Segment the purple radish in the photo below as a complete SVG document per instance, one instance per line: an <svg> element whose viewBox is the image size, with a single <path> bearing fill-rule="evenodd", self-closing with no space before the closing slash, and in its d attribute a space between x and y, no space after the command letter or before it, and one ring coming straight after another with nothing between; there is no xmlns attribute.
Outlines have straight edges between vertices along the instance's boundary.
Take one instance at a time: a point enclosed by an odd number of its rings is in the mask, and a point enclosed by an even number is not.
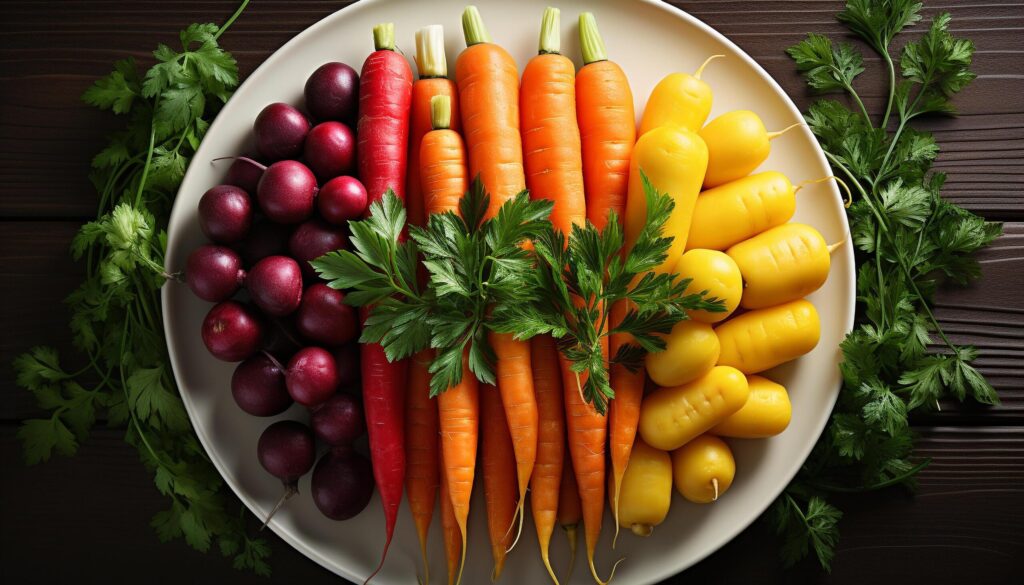
<svg viewBox="0 0 1024 585"><path fill-rule="evenodd" d="M272 103L264 108L257 117L254 123L254 132L258 151L263 158L273 161L295 158L302 152L303 143L310 128L309 122L303 114L293 106L283 103Z"/></svg>
<svg viewBox="0 0 1024 585"><path fill-rule="evenodd" d="M336 366L333 357L327 350L317 347L306 347L295 353L289 362L285 370L286 386L289 394L294 401L306 407L311 408L323 403L336 393L339 384Z"/></svg>
<svg viewBox="0 0 1024 585"><path fill-rule="evenodd" d="M350 122L355 120L358 108L358 93L359 81L357 72L351 66L338 62L329 62L319 67L308 79L304 87L305 103L308 110L317 120L333 120L343 122Z"/></svg>
<svg viewBox="0 0 1024 585"><path fill-rule="evenodd" d="M273 416L284 412L293 402L287 391L284 373L277 362L260 353L248 358L237 366L231 378L231 391L236 404L248 414L261 417Z"/></svg>
<svg viewBox="0 0 1024 585"><path fill-rule="evenodd" d="M329 222L338 225L345 225L349 220L358 219L362 216L366 209L368 196L365 188L359 180L350 176L340 176L328 181L318 193L317 204L321 215Z"/></svg>
<svg viewBox="0 0 1024 585"><path fill-rule="evenodd" d="M258 183L266 166L249 158L245 157L236 158L232 157L224 157L234 159L227 172L225 183L241 188L250 194L255 194Z"/></svg>
<svg viewBox="0 0 1024 585"><path fill-rule="evenodd" d="M333 120L321 123L313 128L307 136L304 147L304 159L309 167L319 179L324 180L352 173L355 169L355 136L349 127Z"/></svg>
<svg viewBox="0 0 1024 585"><path fill-rule="evenodd" d="M295 311L300 305L302 293L302 274L298 263L291 257L276 255L266 257L255 264L248 273L246 280L246 286L254 304L268 314L277 317L288 315Z"/></svg>
<svg viewBox="0 0 1024 585"><path fill-rule="evenodd" d="M252 223L253 208L249 195L242 189L233 185L218 185L205 192L198 205L198 216L201 229L206 236L211 240L218 243L234 243L242 240L248 233Z"/></svg>
<svg viewBox="0 0 1024 585"><path fill-rule="evenodd" d="M319 219L311 219L299 225L292 234L289 240L288 248L290 254L299 264L304 276L309 279L317 279L317 273L309 262L329 252L347 247L347 229L332 225Z"/></svg>
<svg viewBox="0 0 1024 585"><path fill-rule="evenodd" d="M244 360L257 352L262 341L263 329L259 315L248 306L235 301L227 300L213 306L204 319L201 330L202 339L209 352L216 358L224 361L235 362Z"/></svg>
<svg viewBox="0 0 1024 585"><path fill-rule="evenodd" d="M339 379L339 383L342 388L351 388L357 384L361 374L360 370L359 347L356 342L351 342L336 348L332 351Z"/></svg>
<svg viewBox="0 0 1024 585"><path fill-rule="evenodd" d="M257 457L262 467L269 473L282 481L285 491L266 518L263 526L265 527L280 508L289 498L298 493L298 479L310 471L316 461L316 448L314 436L309 427L296 421L284 420L269 425L260 436L257 446Z"/></svg>
<svg viewBox="0 0 1024 585"><path fill-rule="evenodd" d="M296 325L299 332L310 341L330 346L340 345L354 339L357 333L357 316L354 308L344 303L344 294L320 282L306 287L296 317Z"/></svg>
<svg viewBox="0 0 1024 585"><path fill-rule="evenodd" d="M373 492L374 484L370 462L363 456L347 447L331 449L321 457L314 468L311 484L312 496L317 507L325 516L334 520L347 520L359 514L367 505Z"/></svg>
<svg viewBox="0 0 1024 585"><path fill-rule="evenodd" d="M248 237L237 246L246 265L251 266L268 256L277 255L284 255L288 253L287 246L292 231L290 227L276 223L264 217L259 217L253 224Z"/></svg>
<svg viewBox="0 0 1024 585"><path fill-rule="evenodd" d="M362 407L353 396L339 393L332 397L312 412L310 422L314 434L324 443L333 447L349 446L366 432L364 416Z"/></svg>
<svg viewBox="0 0 1024 585"><path fill-rule="evenodd" d="M257 188L257 198L260 208L267 217L276 222L284 224L300 223L310 217L313 213L316 195L318 190L315 176L309 168L295 160L283 160L274 163L265 169Z"/></svg>
<svg viewBox="0 0 1024 585"><path fill-rule="evenodd" d="M233 296L240 288L245 278L245 272L242 267L242 260L236 252L227 247L207 244L195 249L189 256L186 263L185 278L190 289L200 299L211 302L221 302Z"/></svg>

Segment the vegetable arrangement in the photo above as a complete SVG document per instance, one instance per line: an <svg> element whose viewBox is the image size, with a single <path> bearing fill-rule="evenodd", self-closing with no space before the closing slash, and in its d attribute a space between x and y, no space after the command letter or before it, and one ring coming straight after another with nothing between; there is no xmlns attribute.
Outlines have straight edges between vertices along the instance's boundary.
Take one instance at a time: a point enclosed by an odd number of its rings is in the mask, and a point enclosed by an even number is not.
<svg viewBox="0 0 1024 585"><path fill-rule="evenodd" d="M164 280L179 279L211 306L199 334L213 358L238 363L229 388L240 409L254 416L277 417L299 403L309 421L279 420L266 427L256 447L258 461L285 489L264 524L297 492L297 480L312 470L311 497L324 516L341 521L361 513L377 486L384 509L386 537L375 576L385 563L405 491L423 555L422 581L430 582L426 542L434 516L440 518L449 584L460 582L470 540L466 523L480 472L496 581L520 536L527 508L532 513L544 566L554 584L560 581L548 550L556 522L567 532L574 560L579 522L593 581L604 584L596 563L606 500L618 529L649 537L671 510L673 486L688 503L708 505L725 496L738 472L727 440L765 439L785 431L793 414L786 388L770 379L772 368L813 351L821 335L818 311L806 297L826 283L835 247L810 225L791 223L800 189L833 177L793 183L778 171L758 171L782 131L769 132L754 111L732 111L710 121L713 87L701 79L714 54L693 75L673 72L656 85L636 126L628 78L608 56L592 13L578 16L583 68L561 54L559 10L544 10L538 52L520 73L510 54L493 42L477 8L467 6L462 21L466 44L449 81L441 26L427 26L416 33L416 82L389 23L373 27L374 48L359 72L339 62L315 69L305 85L306 114L288 103L268 104L254 121L255 155L233 157L224 183L205 192L198 206L199 227L210 242L191 252L180 277L162 266L167 203L204 131L207 100L225 101L238 78L233 59L216 42L246 4L223 26L194 25L182 33L182 54L161 46L144 80L127 61L85 94L89 103L134 115L132 127L95 159L102 215L75 239L74 254L88 257L91 277L73 297L75 338L101 382L89 391L59 366L55 351L39 347L16 362L20 380L54 416L27 422L20 432L30 462L73 452L103 407L112 423L123 424L173 506L153 519L162 539L181 535L202 551L215 539L237 566L267 573L265 543L246 535L243 519L226 514L219 481L189 430L181 404L174 395L154 306ZM853 49L814 35L789 50L814 89L848 91L861 111L830 101L815 102L806 118L832 163L859 194L850 211L853 241L863 254L857 287L868 319L843 343L845 386L827 431L799 475L770 511L792 562L813 551L827 568L840 515L821 495L852 484L867 490L911 481L924 464L911 463L907 411L930 406L945 392L994 403L993 388L969 365L976 351L949 343L928 308L937 272L962 282L978 273L967 254L992 241L1000 229L940 199L941 178L925 176L938 148L930 136L910 129L907 122L924 113L950 111L949 96L969 82L970 43L951 38L942 14L920 42L907 44L882 123L876 129L852 86L862 61ZM855 0L839 17L879 52L895 76L888 48L899 29L919 20L920 3ZM934 331L950 351L926 353ZM899 119L892 137L885 133L892 110Z"/></svg>

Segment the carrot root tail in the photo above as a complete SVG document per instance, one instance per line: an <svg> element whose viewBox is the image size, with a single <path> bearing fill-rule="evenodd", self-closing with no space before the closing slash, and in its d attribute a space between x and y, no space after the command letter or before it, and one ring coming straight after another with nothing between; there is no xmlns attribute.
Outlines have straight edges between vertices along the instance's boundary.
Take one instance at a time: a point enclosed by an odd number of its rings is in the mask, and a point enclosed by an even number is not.
<svg viewBox="0 0 1024 585"><path fill-rule="evenodd" d="M363 583L363 585L368 585L373 578L381 571L384 565L392 539L393 534L393 530L389 530L388 533L383 551L378 565L374 571L369 575Z"/></svg>
<svg viewBox="0 0 1024 585"><path fill-rule="evenodd" d="M417 579L421 585L429 585L430 579L429 562L427 552L427 544L426 539L421 535L420 542L420 548L423 565L423 578L421 581L418 576Z"/></svg>
<svg viewBox="0 0 1024 585"><path fill-rule="evenodd" d="M570 560L568 572L564 579L565 582L569 582L570 579L575 567L575 561L577 554L578 534L577 525L571 525L569 526L563 526L566 533L570 549Z"/></svg>
<svg viewBox="0 0 1024 585"><path fill-rule="evenodd" d="M588 546L588 563L592 577L597 585L609 585L613 579L617 568L625 559L625 557L619 558L614 564L608 578L606 580L602 580L598 575L594 563L594 557L593 550Z"/></svg>
<svg viewBox="0 0 1024 585"><path fill-rule="evenodd" d="M457 576L455 581L455 585L460 585L463 574L463 571L465 563L467 543L466 520L463 519L459 524L462 540L461 554Z"/></svg>
<svg viewBox="0 0 1024 585"><path fill-rule="evenodd" d="M511 552L517 544L521 536L524 522L525 510L525 497L521 495L517 509L516 514L511 525L506 533L506 537L510 534L513 527L516 527L516 535L512 542L506 550L506 553Z"/></svg>
<svg viewBox="0 0 1024 585"><path fill-rule="evenodd" d="M612 549L614 550L617 544L617 540L620 531L619 518L619 498L622 476L616 473L615 476L613 485L612 504L612 510L614 525L614 532L612 544Z"/></svg>

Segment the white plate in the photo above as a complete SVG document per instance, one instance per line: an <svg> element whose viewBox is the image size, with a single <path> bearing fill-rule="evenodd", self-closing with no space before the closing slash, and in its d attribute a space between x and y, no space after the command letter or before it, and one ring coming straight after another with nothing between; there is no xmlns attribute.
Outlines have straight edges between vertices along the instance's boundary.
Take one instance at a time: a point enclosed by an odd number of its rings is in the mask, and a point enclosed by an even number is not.
<svg viewBox="0 0 1024 585"><path fill-rule="evenodd" d="M734 537L760 515L796 473L824 427L839 389L838 344L852 325L854 306L854 267L851 244L833 254L832 272L825 286L811 296L822 318L821 342L811 354L781 368L772 376L790 389L794 421L782 435L768 440L732 441L737 461L737 477L730 492L714 505L696 506L675 495L669 517L646 541L624 533L615 551L610 550L611 518L607 514L598 554L599 572L606 575L616 557L626 557L615 578L622 585L657 582L696 563ZM357 69L372 49L371 26L383 21L395 21L398 46L411 58L414 30L431 23L445 25L450 72L464 43L459 19L465 1L365 0L325 18L282 47L249 77L216 119L186 175L170 218L168 267L182 269L187 253L203 241L196 219L197 202L204 191L222 180L227 165L206 163L215 157L244 152L251 144L251 123L264 105L278 100L301 105L304 81L315 68L326 61L344 61ZM737 108L756 110L771 131L802 120L797 108L765 71L728 39L679 9L656 1L566 0L556 3L562 10L563 52L579 62L577 14L586 9L594 12L611 57L628 73L639 114L654 83L672 71L693 72L709 54L727 55L710 65L703 76L716 93L712 116ZM209 305L193 297L185 287L171 283L164 289L163 308L167 339L174 372L191 420L212 461L239 498L258 516L263 518L281 492L281 485L259 467L255 454L256 439L270 420L248 416L234 405L228 382L234 365L216 361L205 352L198 330ZM299 486L303 494L289 502L269 526L282 538L327 569L360 583L376 564L384 541L382 512L376 494L365 512L349 522L333 522L320 515L309 497L308 475ZM521 67L535 54L541 13L547 1L493 2L477 0L493 39L508 49ZM782 171L795 182L831 174L815 139L802 127L774 141L771 157L762 168ZM831 185L815 185L800 194L795 220L815 225L830 243L847 237L848 229L838 192ZM407 504L403 502L394 544L384 569L374 581L382 585L415 583L420 558ZM481 498L474 497L465 583L487 583L492 564ZM539 559L532 524L527 526L503 573L504 583L542 583L548 581ZM442 580L445 564L436 514L428 546L436 580ZM551 553L560 574L565 574L568 555L565 539L556 531ZM571 582L592 582L580 558ZM297 406L280 417L306 418Z"/></svg>

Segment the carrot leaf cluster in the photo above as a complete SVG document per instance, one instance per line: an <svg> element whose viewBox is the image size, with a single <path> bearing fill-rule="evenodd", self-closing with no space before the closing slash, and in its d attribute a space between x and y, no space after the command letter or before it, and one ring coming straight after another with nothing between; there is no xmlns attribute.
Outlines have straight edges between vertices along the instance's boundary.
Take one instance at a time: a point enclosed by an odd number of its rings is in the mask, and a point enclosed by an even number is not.
<svg viewBox="0 0 1024 585"><path fill-rule="evenodd" d="M940 193L946 176L930 169L940 150L932 134L914 129L909 123L923 114L954 114L952 97L975 77L969 69L975 46L968 40L955 38L949 33L950 15L938 14L920 38L905 44L897 60L890 51L894 39L904 28L920 21L921 3L908 0L850 0L837 18L878 53L890 74L886 111L874 119L854 88L855 78L864 71L862 54L848 44L835 45L826 37L814 34L787 50L813 90L845 93L849 102L823 98L812 103L804 116L834 169L860 195L848 211L852 238L858 250L857 297L860 305L857 325L841 344L844 385L826 430L798 475L773 506L768 518L783 539L783 559L792 564L811 552L828 569L837 543L840 512L826 500L829 493L874 490L896 485L913 487L915 475L929 463L913 456L913 434L907 418L913 410L935 409L942 399L973 400L986 405L999 403L993 387L972 363L978 355L975 348L956 344L946 335L932 311L934 291L943 282L966 284L981 275L972 253L992 243L1002 228L943 199Z"/></svg>

